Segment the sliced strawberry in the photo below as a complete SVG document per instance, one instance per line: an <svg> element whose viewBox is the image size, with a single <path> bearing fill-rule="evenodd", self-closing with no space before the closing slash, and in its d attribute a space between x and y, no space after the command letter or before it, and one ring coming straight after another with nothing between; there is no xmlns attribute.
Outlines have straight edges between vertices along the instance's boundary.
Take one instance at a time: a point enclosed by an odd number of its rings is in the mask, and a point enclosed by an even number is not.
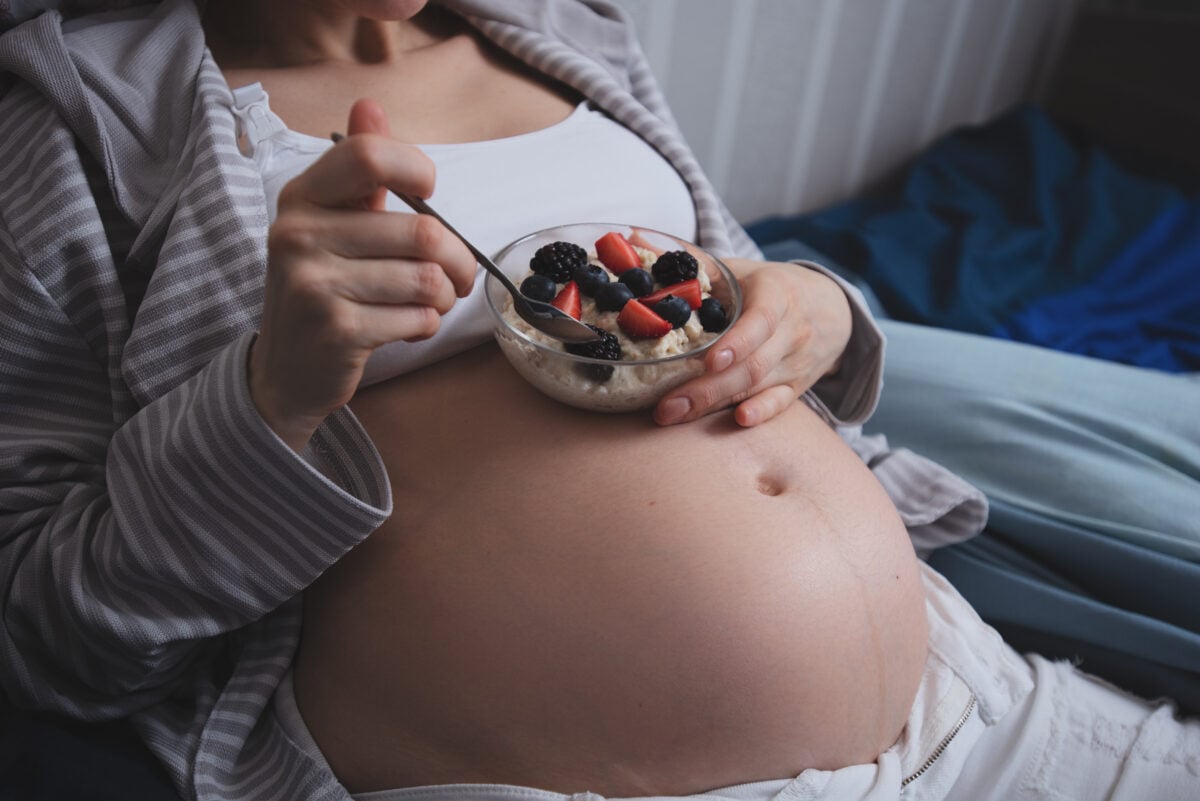
<svg viewBox="0 0 1200 801"><path fill-rule="evenodd" d="M627 239L615 230L604 235L594 243L598 258L609 270L618 275L630 269L642 266L641 258Z"/></svg>
<svg viewBox="0 0 1200 801"><path fill-rule="evenodd" d="M634 246L648 250L655 254L656 257L660 255L665 251L661 248L654 245L643 235L641 230L634 228L628 239L629 243Z"/></svg>
<svg viewBox="0 0 1200 801"><path fill-rule="evenodd" d="M686 301L693 310L698 309L702 302L702 296L700 284L698 279L689 279L666 287L639 299L643 303L651 308L659 301L669 295L673 295Z"/></svg>
<svg viewBox="0 0 1200 801"><path fill-rule="evenodd" d="M573 281L568 281L550 303L554 306L577 320L581 318L582 310L581 297L578 285Z"/></svg>
<svg viewBox="0 0 1200 801"><path fill-rule="evenodd" d="M629 337L642 338L660 338L674 328L671 323L664 319L648 307L639 302L627 302L619 314L617 320L618 325Z"/></svg>

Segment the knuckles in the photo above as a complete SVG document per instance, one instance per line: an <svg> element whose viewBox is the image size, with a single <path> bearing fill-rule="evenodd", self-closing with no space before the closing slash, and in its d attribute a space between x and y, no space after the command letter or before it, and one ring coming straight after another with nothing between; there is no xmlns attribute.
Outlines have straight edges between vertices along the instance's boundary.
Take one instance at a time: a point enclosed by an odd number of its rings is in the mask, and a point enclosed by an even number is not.
<svg viewBox="0 0 1200 801"><path fill-rule="evenodd" d="M343 145L350 162L350 170L373 185L387 185L399 177L401 171L409 185L405 190L424 195L432 191L435 177L435 169L431 160L419 150L384 136L367 134L349 137ZM410 160L402 171L397 169L398 158Z"/></svg>
<svg viewBox="0 0 1200 801"><path fill-rule="evenodd" d="M427 339L436 334L440 327L441 321L441 316L436 310L428 306L418 307L418 313L417 328L422 339Z"/></svg>
<svg viewBox="0 0 1200 801"><path fill-rule="evenodd" d="M412 239L415 257L432 261L439 255L447 231L439 221L430 216L422 214L412 215L410 235Z"/></svg>
<svg viewBox="0 0 1200 801"><path fill-rule="evenodd" d="M280 214L268 233L268 253L298 254L311 252L319 248L317 233L311 223L295 214Z"/></svg>
<svg viewBox="0 0 1200 801"><path fill-rule="evenodd" d="M744 367L748 377L748 383L751 388L759 386L770 374L775 365L764 356L761 348L745 357Z"/></svg>
<svg viewBox="0 0 1200 801"><path fill-rule="evenodd" d="M320 326L323 339L329 344L339 348L359 346L362 334L360 322L358 316L349 305L327 305L324 309Z"/></svg>
<svg viewBox="0 0 1200 801"><path fill-rule="evenodd" d="M429 304L442 314L447 313L453 304L452 293L447 291L448 280L440 265L432 262L419 262L412 266L412 278L416 302Z"/></svg>

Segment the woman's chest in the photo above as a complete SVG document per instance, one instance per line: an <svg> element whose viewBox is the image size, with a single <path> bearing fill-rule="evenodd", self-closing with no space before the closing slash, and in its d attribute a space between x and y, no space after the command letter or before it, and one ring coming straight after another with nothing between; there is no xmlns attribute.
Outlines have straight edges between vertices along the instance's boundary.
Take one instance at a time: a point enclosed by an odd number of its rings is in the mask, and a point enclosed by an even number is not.
<svg viewBox="0 0 1200 801"><path fill-rule="evenodd" d="M392 134L399 140L414 143L456 143L485 141L513 136L548 127L566 118L580 99L576 93L537 74L518 61L474 40L453 40L395 63L371 64L324 63L311 66L282 69L227 69L224 74L231 87L261 82L271 96L272 108L292 130L319 137L346 130L348 110L355 100L366 97L377 101L387 114Z"/></svg>

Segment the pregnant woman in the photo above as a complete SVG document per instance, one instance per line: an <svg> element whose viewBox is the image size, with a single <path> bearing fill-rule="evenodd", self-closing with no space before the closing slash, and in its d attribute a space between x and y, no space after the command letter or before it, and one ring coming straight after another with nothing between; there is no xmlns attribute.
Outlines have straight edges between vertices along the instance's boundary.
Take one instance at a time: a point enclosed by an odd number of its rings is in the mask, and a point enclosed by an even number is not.
<svg viewBox="0 0 1200 801"><path fill-rule="evenodd" d="M882 340L857 301L817 267L764 264L727 215L677 134L621 14L607 3L372 0L168 1L66 21L47 13L4 37L4 220L2 340L16 344L3 376L3 485L4 691L18 703L93 718L129 715L187 797L231 799L561 798L561 794L839 798L1021 798L1085 787L1091 798L1175 797L1195 779L1196 729L1061 666L1016 656L913 551L973 535L984 520L980 495L935 465L856 434L877 396ZM491 344L471 256L433 220L405 212L387 189L425 196L487 251L548 224L621 219L694 240L729 258L747 290L747 311L699 378L671 393L650 415L599 416L553 404L519 380ZM1077 748L1083 732L1131 732L1103 753ZM1074 709L1065 733L1048 720Z"/></svg>

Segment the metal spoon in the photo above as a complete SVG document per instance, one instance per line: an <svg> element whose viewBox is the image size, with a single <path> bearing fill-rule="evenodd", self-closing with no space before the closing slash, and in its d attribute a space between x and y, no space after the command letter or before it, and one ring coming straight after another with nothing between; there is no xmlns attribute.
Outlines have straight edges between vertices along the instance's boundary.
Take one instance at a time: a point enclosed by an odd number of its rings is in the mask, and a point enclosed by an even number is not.
<svg viewBox="0 0 1200 801"><path fill-rule="evenodd" d="M548 303L528 298L519 289L491 259L476 247L423 199L398 192L393 193L418 213L430 215L438 220L468 248L481 266L493 275L512 296L514 312L534 328L557 340L573 343L598 341L602 338L586 325ZM343 134L333 133L332 138L336 143L344 138Z"/></svg>

